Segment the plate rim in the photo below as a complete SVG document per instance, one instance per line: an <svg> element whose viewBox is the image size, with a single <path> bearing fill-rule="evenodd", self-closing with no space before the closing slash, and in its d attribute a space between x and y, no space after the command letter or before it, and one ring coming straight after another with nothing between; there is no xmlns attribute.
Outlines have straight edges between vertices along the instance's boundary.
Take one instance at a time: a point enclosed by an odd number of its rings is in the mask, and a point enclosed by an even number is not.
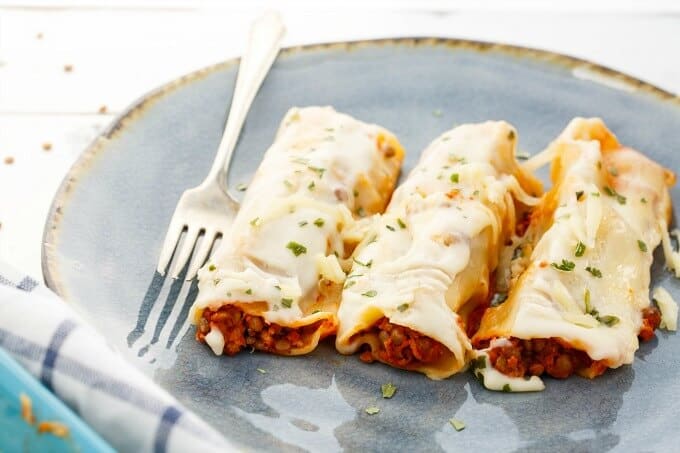
<svg viewBox="0 0 680 453"><path fill-rule="evenodd" d="M59 275L56 257L54 253L58 239L60 223L63 213L62 209L68 202L69 195L78 181L78 176L88 170L89 165L104 148L107 142L139 115L143 114L147 107L173 91L222 69L231 67L239 64L241 57L234 57L193 71L171 80L143 94L132 102L115 117L83 150L66 173L54 195L46 217L41 246L41 268L45 284L65 301L69 302L68 293ZM511 56L527 57L539 61L565 66L572 69L581 68L592 72L597 75L653 96L664 102L669 102L680 107L680 96L670 92L653 84L607 66L582 58L549 50L490 41L442 37L394 37L384 38L326 42L292 46L282 48L278 57L324 50L336 50L349 51L363 47L381 47L389 45L423 47L445 46L454 49L465 49L481 52L499 51Z"/></svg>

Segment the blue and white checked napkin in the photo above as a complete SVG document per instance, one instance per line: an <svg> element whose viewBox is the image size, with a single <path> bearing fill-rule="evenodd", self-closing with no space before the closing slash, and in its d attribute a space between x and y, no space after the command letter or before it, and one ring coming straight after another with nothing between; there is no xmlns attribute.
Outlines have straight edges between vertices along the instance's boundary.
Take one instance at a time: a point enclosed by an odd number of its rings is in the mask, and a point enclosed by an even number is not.
<svg viewBox="0 0 680 453"><path fill-rule="evenodd" d="M168 452L232 450L232 446L220 435L194 414L181 406L173 397L128 363L108 345L102 336L87 325L73 309L48 289L0 262L0 346L70 407L117 450L135 452L145 451Z"/></svg>

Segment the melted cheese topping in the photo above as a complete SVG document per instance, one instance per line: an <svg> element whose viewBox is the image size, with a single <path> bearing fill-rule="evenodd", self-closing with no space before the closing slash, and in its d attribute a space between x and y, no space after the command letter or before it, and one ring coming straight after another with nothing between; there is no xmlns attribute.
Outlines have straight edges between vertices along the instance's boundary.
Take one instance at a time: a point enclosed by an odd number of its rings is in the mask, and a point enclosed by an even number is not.
<svg viewBox="0 0 680 453"><path fill-rule="evenodd" d="M532 253L529 266L512 289L507 302L486 312L475 341L500 337L516 337L522 339L558 337L583 350L594 360L605 360L611 368L631 363L639 345L637 336L642 324L642 310L650 305L648 293L653 250L659 244L668 224L670 209L669 186L673 179L668 171L631 149L622 148L600 120L575 119L550 149L556 158L551 171L556 186L546 195L534 216L527 236L538 238Z"/></svg>
<svg viewBox="0 0 680 453"><path fill-rule="evenodd" d="M354 215L368 215L383 210L395 186L404 152L394 135L379 126L364 123L326 107L292 108L284 118L274 143L266 153L250 185L229 235L224 238L221 247L199 272L199 293L189 317L196 323L207 306L213 310L224 304L237 303L245 310L264 317L267 322L293 327L307 325L322 319L334 321L344 275L336 257L341 257L356 244L342 234L355 228Z"/></svg>
<svg viewBox="0 0 680 453"><path fill-rule="evenodd" d="M656 287L653 292L652 297L656 302L660 310L662 318L661 320L660 327L670 331L677 331L678 306L677 304L668 291L661 287Z"/></svg>
<svg viewBox="0 0 680 453"><path fill-rule="evenodd" d="M350 354L369 341L358 333L370 327L384 315L393 323L410 328L440 342L450 350L456 359L417 368L432 378L444 378L460 370L465 364L472 348L462 326L460 313L487 299L490 274L496 267L501 246L514 229L515 198L534 204L539 201L524 191L540 192L540 183L522 173L514 158L516 131L506 122L489 122L481 124L460 126L435 139L423 153L419 163L395 193L386 213L374 222L357 251L352 269L346 282L338 315L340 324L335 347L342 353Z"/></svg>

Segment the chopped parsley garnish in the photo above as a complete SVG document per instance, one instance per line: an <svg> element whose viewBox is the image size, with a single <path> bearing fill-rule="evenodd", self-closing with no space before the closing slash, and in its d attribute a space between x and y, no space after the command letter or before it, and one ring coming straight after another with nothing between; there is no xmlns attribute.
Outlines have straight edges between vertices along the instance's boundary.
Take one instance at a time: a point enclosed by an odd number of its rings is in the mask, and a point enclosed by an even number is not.
<svg viewBox="0 0 680 453"><path fill-rule="evenodd" d="M486 368L486 359L484 355L480 355L480 356L472 360L471 365L472 369L475 370L481 370Z"/></svg>
<svg viewBox="0 0 680 453"><path fill-rule="evenodd" d="M343 287L343 289L347 289L355 285L356 283L355 279L350 281L346 281L346 282Z"/></svg>
<svg viewBox="0 0 680 453"><path fill-rule="evenodd" d="M369 297L375 297L377 295L377 291L373 290L370 290L362 294L362 296Z"/></svg>
<svg viewBox="0 0 680 453"><path fill-rule="evenodd" d="M261 368L257 368L257 371L262 374L266 374L267 372L267 371Z"/></svg>
<svg viewBox="0 0 680 453"><path fill-rule="evenodd" d="M585 244L584 244L580 241L579 241L576 246L575 251L574 253L576 257L581 257L584 255L586 248Z"/></svg>
<svg viewBox="0 0 680 453"><path fill-rule="evenodd" d="M372 259L365 263L364 263L360 261L355 258L353 258L353 261L358 264L362 266L370 268L372 264Z"/></svg>
<svg viewBox="0 0 680 453"><path fill-rule="evenodd" d="M291 308L293 300L294 299L288 298L282 298L281 301L281 305L287 308Z"/></svg>
<svg viewBox="0 0 680 453"><path fill-rule="evenodd" d="M256 217L249 222L251 226L256 227L260 226L262 224L262 220L258 217Z"/></svg>
<svg viewBox="0 0 680 453"><path fill-rule="evenodd" d="M409 308L409 304L407 303L403 303L398 306L397 309L400 312L402 312Z"/></svg>
<svg viewBox="0 0 680 453"><path fill-rule="evenodd" d="M465 429L465 425L463 421L454 418L450 418L449 422L454 429L458 432L463 431L461 430Z"/></svg>
<svg viewBox="0 0 680 453"><path fill-rule="evenodd" d="M323 175L326 170L325 168L317 167L309 165L308 164L308 168L313 171L316 172L320 179Z"/></svg>
<svg viewBox="0 0 680 453"><path fill-rule="evenodd" d="M591 304L591 297L589 289L586 289L584 295L584 297L585 313L590 314L593 312L593 308Z"/></svg>
<svg viewBox="0 0 680 453"><path fill-rule="evenodd" d="M283 182L286 187L291 188L293 187L293 185L290 181L286 180L283 181Z"/></svg>
<svg viewBox="0 0 680 453"><path fill-rule="evenodd" d="M248 288L245 292L245 294L252 295L253 292L251 288Z"/></svg>
<svg viewBox="0 0 680 453"><path fill-rule="evenodd" d="M243 183L241 183L237 185L236 188L238 191L245 191L247 189L247 185Z"/></svg>
<svg viewBox="0 0 680 453"><path fill-rule="evenodd" d="M274 289L275 288L279 290L281 290L281 286L279 285L274 285Z"/></svg>
<svg viewBox="0 0 680 453"><path fill-rule="evenodd" d="M613 176L618 176L618 170L614 167L610 167L608 170L609 173Z"/></svg>
<svg viewBox="0 0 680 453"><path fill-rule="evenodd" d="M391 231L395 231L395 228L394 227L390 225L386 225L386 228Z"/></svg>
<svg viewBox="0 0 680 453"><path fill-rule="evenodd" d="M646 244L645 242L641 240L637 240L638 248L639 246L640 251L645 252L647 252L648 249Z"/></svg>
<svg viewBox="0 0 680 453"><path fill-rule="evenodd" d="M595 197L600 197L600 193L598 192L591 192L591 195Z"/></svg>
<svg viewBox="0 0 680 453"><path fill-rule="evenodd" d="M499 292L495 293L491 300L490 305L494 307L499 305L503 303L508 298L508 294L506 293Z"/></svg>
<svg viewBox="0 0 680 453"><path fill-rule="evenodd" d="M377 407L372 406L367 408L366 407L365 412L369 415L374 415L380 412L380 409Z"/></svg>
<svg viewBox="0 0 680 453"><path fill-rule="evenodd" d="M306 225L309 223L305 220L298 222L298 225L301 227L307 226Z"/></svg>
<svg viewBox="0 0 680 453"><path fill-rule="evenodd" d="M405 229L406 228L406 224L404 222L401 218L397 218L397 222L399 226L401 229Z"/></svg>
<svg viewBox="0 0 680 453"><path fill-rule="evenodd" d="M646 204L647 202L646 198L643 197L640 199L641 203Z"/></svg>
<svg viewBox="0 0 680 453"><path fill-rule="evenodd" d="M431 113L436 117L441 117L443 114L442 110L438 109L436 109Z"/></svg>
<svg viewBox="0 0 680 453"><path fill-rule="evenodd" d="M451 182L456 183L460 182L459 181L459 174L457 173L452 173L450 177Z"/></svg>
<svg viewBox="0 0 680 453"><path fill-rule="evenodd" d="M305 246L293 241L290 241L286 246L296 257L307 252L307 248Z"/></svg>
<svg viewBox="0 0 680 453"><path fill-rule="evenodd" d="M320 218L318 218L313 221L314 225L320 228L324 225L325 222L324 219Z"/></svg>
<svg viewBox="0 0 680 453"><path fill-rule="evenodd" d="M390 383L385 383L387 384L382 384L381 389L383 399L384 398L389 399L393 397L397 389L397 388L394 384Z"/></svg>
<svg viewBox="0 0 680 453"><path fill-rule="evenodd" d="M365 216L365 212L363 207L361 205L356 211L357 215L361 216L359 217L363 217Z"/></svg>
<svg viewBox="0 0 680 453"><path fill-rule="evenodd" d="M528 160L531 156L528 152L524 151L519 151L521 152L516 153L516 159L521 160Z"/></svg>
<svg viewBox="0 0 680 453"><path fill-rule="evenodd" d="M554 262L550 264L552 267L558 270L566 272L573 271L575 267L575 263L571 261L564 259L563 258L560 264Z"/></svg>
<svg viewBox="0 0 680 453"><path fill-rule="evenodd" d="M584 269L588 272L593 276L597 278L602 278L602 272L598 269L594 267L588 266Z"/></svg>
<svg viewBox="0 0 680 453"><path fill-rule="evenodd" d="M473 193L473 196L478 196L480 192L479 190L475 190Z"/></svg>
<svg viewBox="0 0 680 453"><path fill-rule="evenodd" d="M315 188L315 182L313 181L311 181L308 186L307 185L308 190L313 191Z"/></svg>
<svg viewBox="0 0 680 453"><path fill-rule="evenodd" d="M576 197L577 201L580 201L582 198L584 194L584 191L578 191L574 194L576 194Z"/></svg>
<svg viewBox="0 0 680 453"><path fill-rule="evenodd" d="M621 320L617 317L612 315L606 315L601 317L597 317L597 320L601 323L609 327L611 327L619 323L620 321Z"/></svg>
<svg viewBox="0 0 680 453"><path fill-rule="evenodd" d="M356 189L354 189L353 192L354 197L357 197L359 195L359 191Z"/></svg>
<svg viewBox="0 0 680 453"><path fill-rule="evenodd" d="M446 136L445 136L441 138L441 141L446 141L450 140L450 137Z"/></svg>
<svg viewBox="0 0 680 453"><path fill-rule="evenodd" d="M625 197L617 192L609 186L605 186L603 189L604 191L608 196L615 197L618 203L624 205L622 204L626 204L626 197Z"/></svg>
<svg viewBox="0 0 680 453"><path fill-rule="evenodd" d="M216 266L214 264L210 264L208 268L209 272L210 270L211 272L216 270Z"/></svg>
<svg viewBox="0 0 680 453"><path fill-rule="evenodd" d="M506 383L502 388L502 392L506 392L507 393L512 391L511 387L510 385Z"/></svg>

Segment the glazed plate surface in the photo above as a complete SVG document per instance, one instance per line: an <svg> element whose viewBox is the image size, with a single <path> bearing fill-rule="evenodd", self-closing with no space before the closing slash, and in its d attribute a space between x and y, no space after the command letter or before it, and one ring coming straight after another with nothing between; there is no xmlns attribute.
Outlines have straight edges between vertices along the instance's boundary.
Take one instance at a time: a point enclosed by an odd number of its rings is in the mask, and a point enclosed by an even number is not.
<svg viewBox="0 0 680 453"><path fill-rule="evenodd" d="M486 391L468 372L442 382L337 354L329 343L308 356L292 358L244 353L232 358L214 356L207 346L197 344L185 319L197 285L167 280L154 272L165 231L181 192L200 183L209 169L220 138L235 81L237 62L231 61L189 75L151 93L125 113L81 156L58 192L46 226L43 263L47 284L72 304L135 364L239 446L255 450L267 449L329 451L451 451L479 447L486 451L657 451L677 449L677 421L680 414L680 336L663 332L639 349L634 365L611 370L598 379L545 380L547 388L543 393L509 394ZM678 98L636 80L579 60L539 51L453 40L402 39L312 46L283 51L253 104L230 169L230 187L248 182L273 138L279 122L290 106L331 105L364 121L377 123L395 132L408 151L403 174L412 169L422 149L434 138L455 124L493 119L506 119L519 130L519 148L533 154L544 148L574 116L601 116L623 143L641 150L673 171L680 170L680 103ZM680 301L680 282L663 269L663 257L657 249L651 285L662 284ZM392 399L381 398L380 385L391 381L399 388ZM467 428L457 433L448 422L453 417L465 422ZM675 205L680 205L680 186L671 190ZM364 413L369 405L381 408L376 416Z"/></svg>

